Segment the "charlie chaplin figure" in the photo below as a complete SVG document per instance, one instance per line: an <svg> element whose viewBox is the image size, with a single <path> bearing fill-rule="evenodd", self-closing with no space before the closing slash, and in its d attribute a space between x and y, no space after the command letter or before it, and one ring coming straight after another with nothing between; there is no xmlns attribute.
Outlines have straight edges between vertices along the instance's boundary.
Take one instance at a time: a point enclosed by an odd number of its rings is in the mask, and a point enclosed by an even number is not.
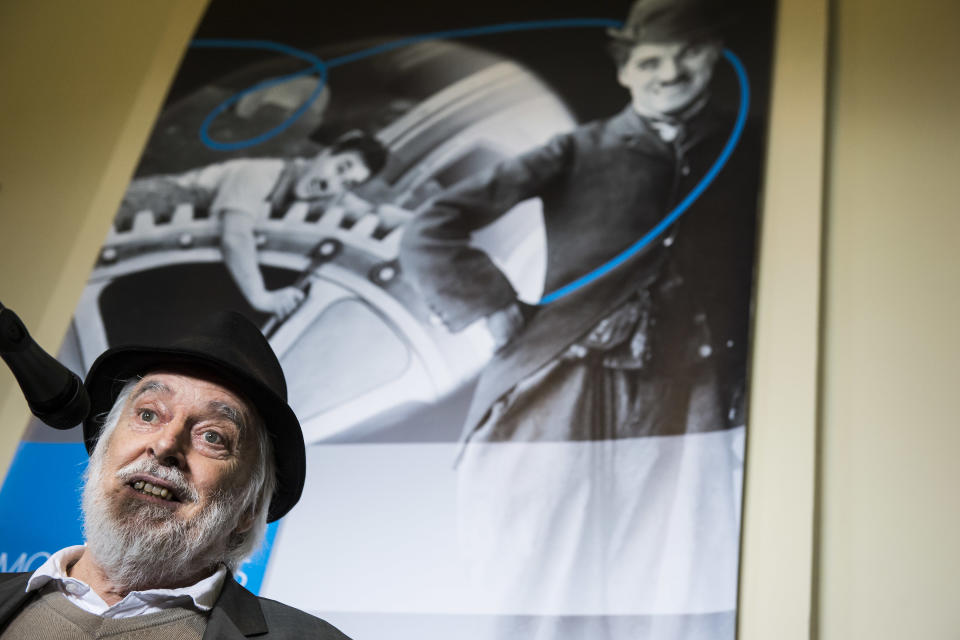
<svg viewBox="0 0 960 640"><path fill-rule="evenodd" d="M543 618L536 629L524 627L525 638L583 637L732 638L737 574L738 493L734 480L742 465L743 413L759 151L749 130L721 174L668 232L622 264L549 304L525 305L491 258L470 244L471 235L529 197L542 199L547 251L544 292L553 292L615 259L668 215L708 172L733 131L737 104L717 104L713 90L717 82L733 82L733 73L720 74L724 29L730 22L730 6L707 0L637 0L622 28L608 31L619 83L630 93L630 103L615 117L587 124L460 183L428 203L406 229L399 259L435 314L454 332L483 317L499 348L480 378L464 428L460 473L461 530L484 592L502 596L496 606L527 613L627 614L593 628L570 627L570 618Z"/></svg>

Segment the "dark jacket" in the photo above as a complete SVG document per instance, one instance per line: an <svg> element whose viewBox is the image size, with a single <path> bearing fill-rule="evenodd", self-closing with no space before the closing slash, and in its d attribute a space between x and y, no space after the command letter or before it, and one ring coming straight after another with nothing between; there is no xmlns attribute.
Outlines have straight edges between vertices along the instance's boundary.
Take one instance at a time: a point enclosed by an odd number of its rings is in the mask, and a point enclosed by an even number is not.
<svg viewBox="0 0 960 640"><path fill-rule="evenodd" d="M255 596L229 577L224 583L221 593L209 616L203 640L239 640L252 636L264 639L286 639L349 640L349 638L325 621L275 601ZM0 573L0 632L39 591L24 592L32 572L21 573Z"/></svg>
<svg viewBox="0 0 960 640"><path fill-rule="evenodd" d="M671 143L664 142L650 124L629 107L611 119L588 124L454 186L428 204L406 228L399 253L401 264L431 308L453 332L516 301L514 288L485 253L468 245L472 233L498 219L519 201L539 196L542 200L547 249L545 293L556 290L620 254L656 225L708 170L732 131L733 118L707 108L687 123L684 135ZM652 366L673 366L671 360L697 357L698 349L674 344L676 336L708 336L718 357L731 342L741 351L746 343L759 153L754 149L733 154L750 158L736 173L728 169L688 211L675 228L628 261L563 298L535 309L520 335L498 352L483 372L466 421L465 436L478 423L495 400L521 380L557 356L633 293L668 276L689 286L683 295L671 295L676 310L660 309L660 316L671 319L672 331L660 342L662 351L671 353ZM698 329L708 312L695 310L696 301L721 304L714 314L725 317L714 331ZM715 240L723 246L706 247ZM707 295L716 287L719 295Z"/></svg>

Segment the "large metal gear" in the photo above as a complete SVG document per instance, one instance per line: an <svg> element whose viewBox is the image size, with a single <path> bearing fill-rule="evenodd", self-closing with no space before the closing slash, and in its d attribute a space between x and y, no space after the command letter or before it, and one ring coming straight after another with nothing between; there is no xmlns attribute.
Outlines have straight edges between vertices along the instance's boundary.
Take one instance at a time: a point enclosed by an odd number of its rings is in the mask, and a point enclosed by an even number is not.
<svg viewBox="0 0 960 640"><path fill-rule="evenodd" d="M350 439L442 398L471 380L490 357L492 344L481 323L453 335L435 323L396 262L402 228L420 204L454 182L496 162L544 142L549 136L571 127L574 121L560 100L528 70L493 54L450 42L426 42L392 53L356 72L370 73L372 82L385 79L408 86L435 86L405 113L376 132L394 159L380 177L320 210L300 201L278 214L264 208L255 225L258 258L266 275L297 283L309 292L303 304L282 323L267 318L263 325L285 369L289 382L291 403L301 419L307 442ZM124 323L151 322L152 315L187 314L238 301L221 263L219 220L187 203L168 213L140 211L130 225L110 231L75 314L75 328L64 350L77 349L84 371L97 355L127 334ZM543 242L538 202L523 204L475 238L504 268L523 296L536 300L542 280ZM450 80L437 87L438 60L447 76L459 69ZM210 280L203 291L184 295L184 287L197 287L197 280Z"/></svg>

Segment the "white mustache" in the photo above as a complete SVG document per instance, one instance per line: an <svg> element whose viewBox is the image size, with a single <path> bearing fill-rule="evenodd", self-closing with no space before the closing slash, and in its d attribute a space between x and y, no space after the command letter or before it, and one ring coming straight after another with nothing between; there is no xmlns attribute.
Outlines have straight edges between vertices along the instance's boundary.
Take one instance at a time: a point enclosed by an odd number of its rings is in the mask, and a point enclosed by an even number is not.
<svg viewBox="0 0 960 640"><path fill-rule="evenodd" d="M196 502L199 498L198 492L184 477L182 472L174 467L163 466L154 461L148 460L140 460L123 467L116 472L115 476L124 483L128 482L133 476L139 473L151 475L170 484L180 499L184 502Z"/></svg>

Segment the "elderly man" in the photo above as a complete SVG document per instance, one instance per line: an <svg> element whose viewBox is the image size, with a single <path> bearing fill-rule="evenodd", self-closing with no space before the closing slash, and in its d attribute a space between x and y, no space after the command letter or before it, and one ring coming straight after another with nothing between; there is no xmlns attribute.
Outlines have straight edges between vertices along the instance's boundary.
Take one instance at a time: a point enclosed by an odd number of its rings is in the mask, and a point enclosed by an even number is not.
<svg viewBox="0 0 960 640"><path fill-rule="evenodd" d="M262 212L283 212L294 202L301 201L324 206L345 195L349 189L370 179L384 166L388 155L385 148L375 137L355 129L343 135L311 159L249 158L236 159L203 167L178 175L144 177L133 181L126 192L116 218L118 227L129 225L137 211L149 210L162 214L172 211L176 205L188 203L209 210L210 214L222 222L221 247L227 268L246 299L255 310L283 318L294 310L304 298L304 292L295 287L267 290L257 262L254 226Z"/></svg>
<svg viewBox="0 0 960 640"><path fill-rule="evenodd" d="M711 92L722 53L721 29L729 19L726 4L707 0L637 0L623 28L610 31L618 81L630 93L630 104L611 119L590 123L463 182L428 203L404 231L400 261L436 315L453 332L483 318L499 347L478 383L466 421L459 477L462 534L483 594L501 594L495 606L521 613L609 613L659 616L709 611L725 613L720 627L731 632L736 588L738 519L733 479L739 464L733 444L742 421L758 152L742 143L727 169L666 235L618 263L624 252L663 220L707 172L733 131L735 104L716 104ZM527 198L541 198L547 247L545 293L554 292L599 269L602 273L547 304L525 305L491 258L471 244L471 235ZM593 629L568 630L569 637L659 637L635 617L622 615ZM527 628L525 637L541 637Z"/></svg>
<svg viewBox="0 0 960 640"><path fill-rule="evenodd" d="M85 381L93 408L82 429L90 457L83 494L85 545L59 550L33 574L0 574L0 638L246 638L314 638L332 640L347 638L326 622L271 600L256 597L235 582L232 573L262 542L267 523L279 519L297 503L304 484L305 452L299 422L286 402L286 385L278 360L258 329L238 313L222 313L210 319L193 333L169 345L119 347L108 350L94 362Z"/></svg>

